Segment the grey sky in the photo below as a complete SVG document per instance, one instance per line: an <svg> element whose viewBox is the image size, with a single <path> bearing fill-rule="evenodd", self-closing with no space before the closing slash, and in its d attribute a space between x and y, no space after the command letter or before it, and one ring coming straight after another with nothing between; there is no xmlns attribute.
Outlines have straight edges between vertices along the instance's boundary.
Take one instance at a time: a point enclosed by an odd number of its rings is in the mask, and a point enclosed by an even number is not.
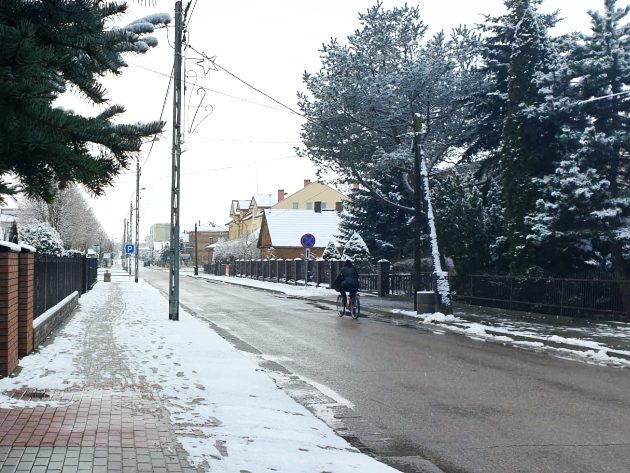
<svg viewBox="0 0 630 473"><path fill-rule="evenodd" d="M221 71L207 71L195 64L196 53L189 51L188 61L187 120L190 130L186 132L182 158L181 219L182 230L192 230L195 221L213 221L221 226L227 222L231 199L247 199L256 193L276 193L279 188L291 193L301 187L304 179L315 179L315 169L309 161L295 156L294 147L299 144L299 133L302 119ZM216 58L220 65L281 102L297 110L296 92L303 89L301 78L304 71L315 72L320 68L318 48L333 36L343 40L359 26L357 16L375 3L370 0L319 0L315 2L296 0L260 0L220 1L198 0L190 23L189 40L194 48ZM126 121L146 121L159 119L172 66L172 51L164 29L157 34L161 45L144 56L128 57L130 67L119 77L105 80L111 101L127 106ZM141 188L141 239L146 235L151 224L170 221L171 124L172 104L169 95L163 117L169 124L147 160L148 144L143 147ZM460 24L472 25L482 20L481 13L501 14L504 10L501 0L442 0L420 2L423 18L433 33L442 29L446 31ZM123 219L129 216L129 207L135 192L135 170L130 170L118 178L105 197L91 200L91 204L107 232L119 241L122 236ZM542 11L560 9L566 18L557 32L588 29L588 9L602 9L603 0L546 0ZM155 8L142 7L129 2L132 12L121 24L150 12L163 11L173 15L174 1L157 0ZM207 87L203 105L212 106L212 110L197 106L201 97L194 83ZM383 1L386 7L402 5L402 1Z"/></svg>

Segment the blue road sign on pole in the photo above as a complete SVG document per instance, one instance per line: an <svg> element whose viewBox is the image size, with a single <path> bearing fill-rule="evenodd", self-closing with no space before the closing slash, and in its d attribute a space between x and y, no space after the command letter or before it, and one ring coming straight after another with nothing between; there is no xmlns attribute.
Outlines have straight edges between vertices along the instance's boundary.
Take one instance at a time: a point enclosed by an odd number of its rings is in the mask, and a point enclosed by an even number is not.
<svg viewBox="0 0 630 473"><path fill-rule="evenodd" d="M300 241L302 246L307 249L314 247L316 241L315 236L309 233L303 234Z"/></svg>
<svg viewBox="0 0 630 473"><path fill-rule="evenodd" d="M133 244L126 244L125 247L125 253L128 254L134 254L135 249L135 245Z"/></svg>

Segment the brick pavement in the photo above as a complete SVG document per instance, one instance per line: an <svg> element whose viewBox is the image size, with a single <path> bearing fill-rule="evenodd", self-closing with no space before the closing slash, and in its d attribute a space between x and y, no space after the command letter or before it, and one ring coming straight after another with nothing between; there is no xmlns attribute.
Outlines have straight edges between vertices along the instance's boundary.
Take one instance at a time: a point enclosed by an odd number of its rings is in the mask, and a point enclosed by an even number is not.
<svg viewBox="0 0 630 473"><path fill-rule="evenodd" d="M167 473L174 472L191 473L199 471L188 463L187 454L177 440L160 395L160 386L149 385L129 371L124 351L117 348L112 329L125 310L120 298L113 289L107 292L108 297L94 313L87 314L86 329L81 352L76 354L75 361L86 382L84 386L74 386L65 390L44 390L22 389L5 394L20 400L52 401L50 405L27 408L0 408L0 473L27 472L58 472L63 473L90 472L148 472ZM55 343L53 338L46 343Z"/></svg>

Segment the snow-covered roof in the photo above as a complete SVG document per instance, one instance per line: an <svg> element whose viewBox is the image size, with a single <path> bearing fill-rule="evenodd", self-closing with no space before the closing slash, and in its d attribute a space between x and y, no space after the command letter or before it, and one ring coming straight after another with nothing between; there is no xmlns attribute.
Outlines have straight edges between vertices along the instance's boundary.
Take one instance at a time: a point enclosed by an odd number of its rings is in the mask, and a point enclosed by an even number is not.
<svg viewBox="0 0 630 473"><path fill-rule="evenodd" d="M315 212L311 210L277 209L265 209L265 216L271 239L271 242L274 247L297 247L301 246L300 240L303 234L309 233L316 237L315 247L320 248L324 248L330 240L336 241L335 235L340 234L339 230L340 218L337 212L331 211Z"/></svg>
<svg viewBox="0 0 630 473"><path fill-rule="evenodd" d="M277 194L256 194L252 197L252 201L256 200L255 201L258 207L271 207L277 203Z"/></svg>
<svg viewBox="0 0 630 473"><path fill-rule="evenodd" d="M200 232L225 232L228 230L223 227L217 225L212 222L209 222L204 224L197 227L197 231Z"/></svg>
<svg viewBox="0 0 630 473"><path fill-rule="evenodd" d="M239 210L248 209L251 202L251 199L247 200L238 200L237 203L237 207Z"/></svg>

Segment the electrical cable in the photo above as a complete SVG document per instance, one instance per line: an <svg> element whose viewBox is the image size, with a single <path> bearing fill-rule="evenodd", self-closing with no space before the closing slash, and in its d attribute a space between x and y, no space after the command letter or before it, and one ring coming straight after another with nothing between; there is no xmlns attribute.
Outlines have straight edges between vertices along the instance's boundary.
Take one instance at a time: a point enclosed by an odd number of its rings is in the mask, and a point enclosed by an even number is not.
<svg viewBox="0 0 630 473"><path fill-rule="evenodd" d="M171 72L170 78L165 95L160 115L159 121L161 122L162 120L170 90L173 80L173 75ZM140 167L141 170L147 163L153 149L154 145L157 140L157 134L151 142L151 146L144 161Z"/></svg>
<svg viewBox="0 0 630 473"><path fill-rule="evenodd" d="M276 107L252 101L246 99L213 89L202 87L206 90L213 93L255 105L286 113L291 113ZM154 70L138 64L128 62L128 64L148 71L153 73L172 78L172 72L170 76L169 75L159 71ZM199 86L193 83L183 80L183 83L192 87L196 87L200 88Z"/></svg>

